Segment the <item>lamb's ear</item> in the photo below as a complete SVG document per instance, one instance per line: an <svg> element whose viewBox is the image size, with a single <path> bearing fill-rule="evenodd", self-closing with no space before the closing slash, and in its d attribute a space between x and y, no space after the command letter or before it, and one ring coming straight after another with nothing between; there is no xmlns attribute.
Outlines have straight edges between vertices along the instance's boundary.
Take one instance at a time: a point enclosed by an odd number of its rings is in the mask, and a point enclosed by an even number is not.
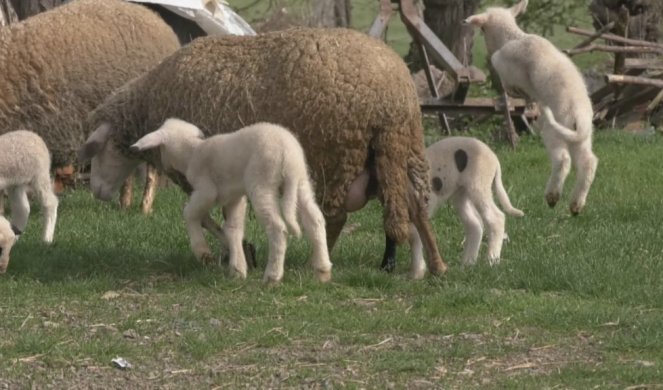
<svg viewBox="0 0 663 390"><path fill-rule="evenodd" d="M471 25L475 27L480 27L484 25L488 20L488 14L486 13L482 13L480 14L476 14L471 16L467 18L463 21L464 24Z"/></svg>
<svg viewBox="0 0 663 390"><path fill-rule="evenodd" d="M526 10L528 4L528 0L521 0L519 3L511 7L510 10L511 14L515 17L524 13Z"/></svg>
<svg viewBox="0 0 663 390"><path fill-rule="evenodd" d="M100 125L97 128L88 138L85 143L81 146L78 152L78 158L80 162L86 162L90 160L103 149L110 136L112 127L111 127L110 123L105 122Z"/></svg>
<svg viewBox="0 0 663 390"><path fill-rule="evenodd" d="M148 134L144 136L131 146L131 149L137 151L141 151L157 147L164 143L164 135L162 131L158 130Z"/></svg>

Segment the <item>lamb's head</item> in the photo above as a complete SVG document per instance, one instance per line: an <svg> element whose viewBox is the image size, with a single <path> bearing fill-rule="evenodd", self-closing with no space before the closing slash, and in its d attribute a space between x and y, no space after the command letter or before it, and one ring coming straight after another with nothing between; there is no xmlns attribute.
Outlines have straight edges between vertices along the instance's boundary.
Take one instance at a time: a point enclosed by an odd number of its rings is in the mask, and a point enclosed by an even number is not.
<svg viewBox="0 0 663 390"><path fill-rule="evenodd" d="M528 0L522 0L510 8L494 7L490 7L484 12L470 16L464 20L464 23L472 26L481 28L482 30L488 51L491 55L502 47L508 41L519 37L524 33L518 26L516 22L516 17L525 12L528 4Z"/></svg>
<svg viewBox="0 0 663 390"><path fill-rule="evenodd" d="M158 147L160 148L161 162L165 171L174 170L182 174L186 174L189 159L193 149L197 144L201 142L204 135L200 129L192 124L176 118L171 118L166 120L160 128L144 136L131 146L132 150L142 151Z"/></svg>
<svg viewBox="0 0 663 390"><path fill-rule="evenodd" d="M79 150L78 159L82 162L91 161L91 167L90 186L96 198L106 201L111 200L113 196L119 189L122 184L138 165L140 161L136 158L132 158L122 153L117 140L113 139L113 128L111 124L104 122L96 128Z"/></svg>
<svg viewBox="0 0 663 390"><path fill-rule="evenodd" d="M8 266L10 255L11 249L14 244L22 232L18 229L2 216L0 216L0 273L5 273Z"/></svg>

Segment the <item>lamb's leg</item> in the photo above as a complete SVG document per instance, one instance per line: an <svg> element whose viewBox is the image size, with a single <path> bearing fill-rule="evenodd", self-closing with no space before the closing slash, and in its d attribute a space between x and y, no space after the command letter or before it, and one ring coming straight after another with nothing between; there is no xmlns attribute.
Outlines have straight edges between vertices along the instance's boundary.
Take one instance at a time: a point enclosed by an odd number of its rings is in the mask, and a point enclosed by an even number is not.
<svg viewBox="0 0 663 390"><path fill-rule="evenodd" d="M257 218L263 226L268 236L269 246L269 251L268 260L263 279L264 283L270 285L278 284L282 280L284 269L284 259L287 242L287 228L280 214L280 208L278 202L278 194L274 189L268 188L256 188L249 195Z"/></svg>
<svg viewBox="0 0 663 390"><path fill-rule="evenodd" d="M21 185L9 189L9 200L11 212L12 222L19 230L24 231L26 229L30 212L30 206L27 195L26 187Z"/></svg>
<svg viewBox="0 0 663 390"><path fill-rule="evenodd" d="M125 181L121 187L120 192L120 198L119 203L121 209L127 209L131 206L132 202L133 186L133 180L134 182L133 173L125 179Z"/></svg>
<svg viewBox="0 0 663 390"><path fill-rule="evenodd" d="M499 264L500 260L501 250L503 244L505 221L505 215L497 206L494 202L491 194L489 198L475 199L475 203L476 209L479 213L487 229L488 237L488 258L490 265Z"/></svg>
<svg viewBox="0 0 663 390"><path fill-rule="evenodd" d="M416 280L421 279L424 277L426 269L426 265L423 253L423 248L422 244L421 239L414 225L410 225L410 234L409 239L411 251L411 261L410 278Z"/></svg>
<svg viewBox="0 0 663 390"><path fill-rule="evenodd" d="M571 159L569 153L566 143L553 134L551 130L544 128L541 133L543 141L551 161L551 174L547 183L545 193L545 199L550 207L554 207L560 199L565 180L570 170Z"/></svg>
<svg viewBox="0 0 663 390"><path fill-rule="evenodd" d="M141 205L141 210L143 214L151 214L156 191L156 189L158 182L158 173L155 167L147 163L145 174L145 185L142 198Z"/></svg>
<svg viewBox="0 0 663 390"><path fill-rule="evenodd" d="M478 257L483 231L482 223L477 211L468 198L463 195L453 198L453 203L464 226L465 239L462 260L462 265L474 265Z"/></svg>
<svg viewBox="0 0 663 390"><path fill-rule="evenodd" d="M40 177L33 189L36 194L40 197L42 208L43 232L43 241L49 243L53 241L54 232L57 218L58 202L58 198L53 192L48 174L45 174Z"/></svg>
<svg viewBox="0 0 663 390"><path fill-rule="evenodd" d="M229 254L229 265L228 270L230 275L245 279L247 275L247 264L242 245L242 242L245 229L245 219L247 204L245 197L241 197L229 203L224 208L226 213L223 228L227 241Z"/></svg>
<svg viewBox="0 0 663 390"><path fill-rule="evenodd" d="M5 273L9 263L10 259L10 254L12 247L14 244L14 240L11 240L11 241L3 243L2 249L0 255L0 274L1 274Z"/></svg>
<svg viewBox="0 0 663 390"><path fill-rule="evenodd" d="M310 186L301 183L298 192L298 208L303 230L312 247L311 264L316 273L316 276L320 282L327 282L331 280L331 274L332 264L330 260L326 237L325 224L324 216L315 201L313 192Z"/></svg>
<svg viewBox="0 0 663 390"><path fill-rule="evenodd" d="M202 263L207 265L214 264L215 262L204 236L202 226L202 222L209 212L214 206L217 194L213 189L208 187L199 189L193 191L183 211L192 250L194 254Z"/></svg>
<svg viewBox="0 0 663 390"><path fill-rule="evenodd" d="M573 215L577 215L584 207L587 196L594 179L598 163L598 159L593 153L591 149L591 141L589 140L577 145L571 145L570 150L572 155L572 159L576 167L576 182L571 197L570 210Z"/></svg>

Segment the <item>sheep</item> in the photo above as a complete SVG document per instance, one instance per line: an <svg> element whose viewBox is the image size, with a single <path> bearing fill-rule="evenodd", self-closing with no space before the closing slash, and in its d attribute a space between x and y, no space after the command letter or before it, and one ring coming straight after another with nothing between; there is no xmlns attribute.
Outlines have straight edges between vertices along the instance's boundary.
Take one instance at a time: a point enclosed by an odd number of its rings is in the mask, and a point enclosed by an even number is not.
<svg viewBox="0 0 663 390"><path fill-rule="evenodd" d="M9 263L11 250L13 246L22 232L15 226L8 221L5 217L0 215L0 274L5 273Z"/></svg>
<svg viewBox="0 0 663 390"><path fill-rule="evenodd" d="M431 168L430 173L431 188L430 201L428 205L428 214L431 218L440 206L450 199L464 226L465 236L462 263L466 265L475 264L478 257L484 224L488 231L488 258L491 265L499 263L502 244L505 237L505 215L497 206L493 199L493 188L505 212L512 216L521 217L525 214L520 210L513 207L505 190L501 178L501 167L497 156L486 144L475 138L467 137L447 137L429 146L426 151L426 156ZM425 272L425 267L420 238L415 229L411 229L410 241L411 249L411 276L414 280L422 278Z"/></svg>
<svg viewBox="0 0 663 390"><path fill-rule="evenodd" d="M87 136L84 125L87 114L115 89L154 66L162 59L180 47L178 38L169 26L154 12L143 6L119 0L75 0L0 30L0 130L0 134L19 129L33 130L44 139L52 155L53 169L76 163L76 152Z"/></svg>
<svg viewBox="0 0 663 390"><path fill-rule="evenodd" d="M360 32L347 29L298 28L253 36L200 37L176 52L150 71L119 89L91 114L89 123L91 134L80 150L79 158L84 161L91 159L91 187L97 199L108 200L140 159L159 164L155 152L138 155L130 150L130 145L146 134L145 129L156 128L167 118L176 117L199 126L206 135L243 127L248 123L264 122L277 123L291 130L302 144L311 172L317 199L325 215L328 247L332 249L351 210L362 206L371 195L377 196L384 205L383 221L386 234L398 243L405 241L409 234L409 221L413 222L422 236L432 274L441 274L447 269L439 254L430 222L425 213L426 196L429 188L421 112L412 79L403 60L385 44ZM184 188L190 190L184 176L170 171L169 176ZM371 171L371 188L364 188L363 170Z"/></svg>
<svg viewBox="0 0 663 390"><path fill-rule="evenodd" d="M544 114L547 106L553 116L545 116L541 129L541 135L552 164L551 174L545 188L545 198L550 207L554 207L560 199L564 184L572 163L576 166L576 182L571 195L570 210L573 215L579 214L585 206L587 196L596 173L598 159L592 151L592 131L593 109L582 75L571 60L546 39L534 34L527 34L518 27L514 18L525 11L528 1L523 0L510 8L488 8L485 12L468 17L464 22L482 29L492 65L499 77L506 91L513 95L520 95L539 104Z"/></svg>
<svg viewBox="0 0 663 390"><path fill-rule="evenodd" d="M131 147L140 151L160 147L162 165L185 175L193 190L184 212L192 249L196 257L204 261L211 259L211 253L202 231L202 220L217 203L223 207L226 215L224 230L230 256L230 273L246 279L247 265L242 248L247 195L250 199L256 215L267 232L269 244L269 257L263 281L268 284L278 284L282 278L288 230L296 236L302 235L297 216L301 219L304 231L313 246L312 264L320 281L326 282L331 279L331 264L328 254L323 216L314 199L314 193L309 179L304 153L297 139L284 127L267 123L257 123L227 134L219 134L204 140L202 131L196 125L171 117L159 129L142 137ZM279 205L279 191L283 191L282 214Z"/></svg>
<svg viewBox="0 0 663 390"><path fill-rule="evenodd" d="M51 159L47 146L40 136L33 132L25 130L17 130L0 135L0 190L7 190L9 194L9 201L11 210L12 222L20 231L24 231L27 226L30 209L27 193L29 188L38 196L41 202L43 221L43 242L52 243L57 219L58 197L54 194L51 184L50 173Z"/></svg>

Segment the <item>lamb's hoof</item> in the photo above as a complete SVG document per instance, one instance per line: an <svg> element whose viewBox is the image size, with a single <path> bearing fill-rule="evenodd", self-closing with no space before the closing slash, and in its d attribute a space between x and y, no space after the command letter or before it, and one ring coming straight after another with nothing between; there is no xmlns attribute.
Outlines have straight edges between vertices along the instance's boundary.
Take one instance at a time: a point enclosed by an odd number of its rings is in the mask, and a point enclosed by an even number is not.
<svg viewBox="0 0 663 390"><path fill-rule="evenodd" d="M216 260L215 259L211 253L205 253L200 256L200 260L203 265L207 267L210 267L215 265L216 264Z"/></svg>
<svg viewBox="0 0 663 390"><path fill-rule="evenodd" d="M585 207L582 205L577 204L579 203L573 202L572 202L569 208L571 213L573 216L577 216L582 210Z"/></svg>
<svg viewBox="0 0 663 390"><path fill-rule="evenodd" d="M500 258L498 257L489 257L489 265L492 266L496 266L500 264Z"/></svg>
<svg viewBox="0 0 663 390"><path fill-rule="evenodd" d="M316 270L316 276L319 282L323 283L327 283L331 281L332 275L331 270L326 271L320 270Z"/></svg>
<svg viewBox="0 0 663 390"><path fill-rule="evenodd" d="M265 275L263 279L263 284L268 287L274 287L280 285L281 281L281 279L276 279L272 277Z"/></svg>
<svg viewBox="0 0 663 390"><path fill-rule="evenodd" d="M229 267L227 272L229 277L231 278L238 279L246 279L247 275L245 271L244 272L234 267Z"/></svg>
<svg viewBox="0 0 663 390"><path fill-rule="evenodd" d="M546 201L550 208L554 208L558 202L560 198L560 194L558 193L549 193L545 195L545 197Z"/></svg>
<svg viewBox="0 0 663 390"><path fill-rule="evenodd" d="M420 280L424 278L425 274L425 270L417 270L415 271L411 271L409 275L409 278L412 280Z"/></svg>

